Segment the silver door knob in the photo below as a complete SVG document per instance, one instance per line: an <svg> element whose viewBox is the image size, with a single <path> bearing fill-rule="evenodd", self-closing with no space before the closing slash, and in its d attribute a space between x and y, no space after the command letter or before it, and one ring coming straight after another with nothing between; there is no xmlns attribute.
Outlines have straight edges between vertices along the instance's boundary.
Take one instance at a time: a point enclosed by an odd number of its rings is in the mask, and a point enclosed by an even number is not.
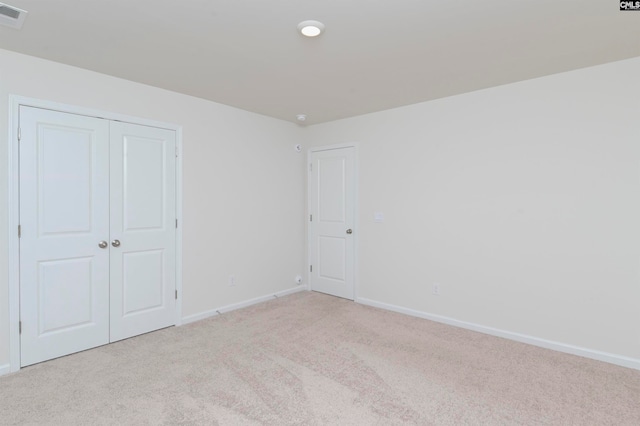
<svg viewBox="0 0 640 426"><path fill-rule="evenodd" d="M98 245L101 249L107 248L108 244L106 241L100 241Z"/></svg>
<svg viewBox="0 0 640 426"><path fill-rule="evenodd" d="M113 240L111 244L112 244L113 247L119 247L121 245L120 241L116 239L117 240Z"/></svg>
<svg viewBox="0 0 640 426"><path fill-rule="evenodd" d="M352 229L347 229L346 232L348 234L352 234L353 230L352 232Z"/></svg>

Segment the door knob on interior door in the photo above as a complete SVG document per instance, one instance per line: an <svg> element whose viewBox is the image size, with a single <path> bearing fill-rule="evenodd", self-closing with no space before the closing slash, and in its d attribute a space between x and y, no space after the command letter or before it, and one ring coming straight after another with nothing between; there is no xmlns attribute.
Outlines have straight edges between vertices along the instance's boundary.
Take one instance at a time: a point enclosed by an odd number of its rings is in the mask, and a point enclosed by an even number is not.
<svg viewBox="0 0 640 426"><path fill-rule="evenodd" d="M103 249L107 247L108 245L109 244L105 241L100 241L98 245L99 247Z"/></svg>
<svg viewBox="0 0 640 426"><path fill-rule="evenodd" d="M352 232L352 229L347 229L346 232L348 234L352 234L353 230Z"/></svg>
<svg viewBox="0 0 640 426"><path fill-rule="evenodd" d="M112 244L113 247L119 247L121 245L120 241L116 239L117 240L113 240L111 244Z"/></svg>

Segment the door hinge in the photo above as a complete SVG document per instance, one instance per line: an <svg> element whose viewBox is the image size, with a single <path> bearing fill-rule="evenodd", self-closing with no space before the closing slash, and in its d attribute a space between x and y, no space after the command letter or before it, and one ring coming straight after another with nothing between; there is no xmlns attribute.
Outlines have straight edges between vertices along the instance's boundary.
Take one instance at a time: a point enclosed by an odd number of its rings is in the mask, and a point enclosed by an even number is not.
<svg viewBox="0 0 640 426"><path fill-rule="evenodd" d="M178 298L178 292L176 288L175 293L175 300L179 299Z"/></svg>
<svg viewBox="0 0 640 426"><path fill-rule="evenodd" d="M17 130L17 134L18 142L22 141L21 140L21 129L19 126Z"/></svg>
<svg viewBox="0 0 640 426"><path fill-rule="evenodd" d="M312 265L310 265L310 272L312 272Z"/></svg>
<svg viewBox="0 0 640 426"><path fill-rule="evenodd" d="M310 215L310 221L312 221L312 215Z"/></svg>
<svg viewBox="0 0 640 426"><path fill-rule="evenodd" d="M309 171L312 172L312 165L314 164L310 163L309 166Z"/></svg>
<svg viewBox="0 0 640 426"><path fill-rule="evenodd" d="M175 227L178 228L178 219L176 219L175 222Z"/></svg>
<svg viewBox="0 0 640 426"><path fill-rule="evenodd" d="M23 333L22 332L22 323L23 322L19 321L19 334Z"/></svg>
<svg viewBox="0 0 640 426"><path fill-rule="evenodd" d="M18 225L18 237L21 238L21 225Z"/></svg>
<svg viewBox="0 0 640 426"><path fill-rule="evenodd" d="M175 150L175 156L177 159L178 155L178 148L176 145Z"/></svg>

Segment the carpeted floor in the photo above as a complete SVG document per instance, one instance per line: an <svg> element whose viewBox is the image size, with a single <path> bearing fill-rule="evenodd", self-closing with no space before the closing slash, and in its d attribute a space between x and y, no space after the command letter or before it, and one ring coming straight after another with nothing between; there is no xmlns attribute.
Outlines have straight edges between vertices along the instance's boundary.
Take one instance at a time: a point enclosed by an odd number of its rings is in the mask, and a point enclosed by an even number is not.
<svg viewBox="0 0 640 426"><path fill-rule="evenodd" d="M401 424L438 425L640 425L640 372L369 307L317 293L303 292L185 326L174 327L26 368L16 374L0 377L0 425L80 425L106 424L158 425L388 425Z"/></svg>

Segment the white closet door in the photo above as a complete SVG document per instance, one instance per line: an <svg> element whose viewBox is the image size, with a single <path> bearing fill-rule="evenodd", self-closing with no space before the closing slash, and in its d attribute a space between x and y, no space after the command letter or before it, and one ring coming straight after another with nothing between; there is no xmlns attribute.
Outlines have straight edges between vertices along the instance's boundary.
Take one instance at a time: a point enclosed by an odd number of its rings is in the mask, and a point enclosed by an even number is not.
<svg viewBox="0 0 640 426"><path fill-rule="evenodd" d="M99 247L99 243L109 239L109 121L30 107L20 107L20 218L21 228L20 251L20 313L22 325L21 342L21 365L24 366L108 343L109 339L109 251L107 246Z"/></svg>
<svg viewBox="0 0 640 426"><path fill-rule="evenodd" d="M118 122L111 122L111 170L110 183L111 238L110 245L111 257L110 340L115 341L162 328L175 324L175 260L176 218L175 155L176 137L174 131Z"/></svg>
<svg viewBox="0 0 640 426"><path fill-rule="evenodd" d="M355 248L354 241L355 197L355 149L351 147L313 152L311 158L310 189L312 221L310 223L310 253L312 265L310 276L312 290L354 300L354 290Z"/></svg>

